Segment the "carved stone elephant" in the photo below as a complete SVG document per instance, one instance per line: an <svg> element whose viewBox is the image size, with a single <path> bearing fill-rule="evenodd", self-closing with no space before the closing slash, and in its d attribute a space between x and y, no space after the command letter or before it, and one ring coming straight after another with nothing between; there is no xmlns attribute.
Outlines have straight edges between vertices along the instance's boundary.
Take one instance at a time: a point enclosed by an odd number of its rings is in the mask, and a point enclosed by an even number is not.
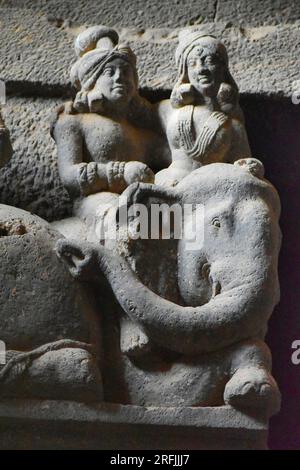
<svg viewBox="0 0 300 470"><path fill-rule="evenodd" d="M279 298L279 286L277 274L277 262L281 239L281 235L278 223L280 204L276 190L263 176L263 165L252 159L239 160L235 165L216 163L197 169L184 179L173 189L165 189L158 186L140 183L132 186L125 193L131 206L140 203L149 207L154 203L202 204L204 208L204 243L196 249L189 249L184 235L181 240L127 240L119 245L123 255L100 246L76 243L69 240L59 240L57 251L68 264L71 274L81 280L98 280L100 272L104 274L120 307L118 314L118 332L113 339L116 324L111 328L105 356L113 358L107 380L109 400L142 405L189 406L217 406L225 403L243 409L252 409L270 415L277 411L280 403L280 394L271 373L271 354L264 340L268 321ZM107 325L114 322L110 312L106 312Z"/></svg>
<svg viewBox="0 0 300 470"><path fill-rule="evenodd" d="M0 204L0 316L0 338L6 345L6 364L0 365L0 397L21 397L77 400L102 400L102 382L98 359L101 355L100 330L98 310L92 301L92 297L88 293L88 288L77 282L71 277L65 266L56 256L55 245L61 234L52 229L47 222L25 211Z"/></svg>

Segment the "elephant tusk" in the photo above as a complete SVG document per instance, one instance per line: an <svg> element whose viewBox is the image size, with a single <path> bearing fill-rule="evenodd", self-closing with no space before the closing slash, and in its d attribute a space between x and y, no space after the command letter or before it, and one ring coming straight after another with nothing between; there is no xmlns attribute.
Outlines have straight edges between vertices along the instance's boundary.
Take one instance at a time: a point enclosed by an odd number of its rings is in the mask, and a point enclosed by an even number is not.
<svg viewBox="0 0 300 470"><path fill-rule="evenodd" d="M211 273L211 265L207 262L203 264L202 269L202 273L203 277L209 281L211 285L212 291L212 298L213 298L220 294L221 290L221 286L219 281L215 281L212 276Z"/></svg>
<svg viewBox="0 0 300 470"><path fill-rule="evenodd" d="M219 281L215 281L214 283L213 281L212 292L212 298L213 298L220 294L221 292L221 285Z"/></svg>

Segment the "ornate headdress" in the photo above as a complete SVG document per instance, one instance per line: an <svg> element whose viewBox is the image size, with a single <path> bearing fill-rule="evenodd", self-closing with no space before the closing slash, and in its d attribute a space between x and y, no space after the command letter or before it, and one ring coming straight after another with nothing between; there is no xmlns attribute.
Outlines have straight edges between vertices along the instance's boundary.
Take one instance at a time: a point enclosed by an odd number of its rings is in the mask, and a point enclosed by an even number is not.
<svg viewBox="0 0 300 470"><path fill-rule="evenodd" d="M75 51L78 58L74 65L72 66L70 75L72 83L78 91L74 103L74 107L79 110L83 106L85 106L87 101L86 97L88 92L92 89L107 63L117 58L127 61L132 67L136 84L138 86L138 78L136 70L136 59L135 55L129 47L123 44L118 43L119 37L116 31L110 28L103 26L94 26L79 34L75 42Z"/></svg>
<svg viewBox="0 0 300 470"><path fill-rule="evenodd" d="M191 51L197 44L202 45L203 38L210 38L211 46L216 49L221 59L226 67L228 66L228 58L226 49L222 42L221 42L212 34L207 30L192 30L184 29L179 34L179 43L175 52L175 59L178 70L178 78L182 76L186 71L186 67L187 59L188 55Z"/></svg>
<svg viewBox="0 0 300 470"><path fill-rule="evenodd" d="M183 105L180 90L181 85L188 83L187 68L187 59L190 52L198 45L207 48L211 48L218 56L220 60L224 65L225 69L225 82L222 88L222 93L229 93L229 89L231 94L235 95L235 99L233 101L237 98L238 92L237 86L228 69L228 57L226 49L223 43L216 38L210 31L209 29L201 29L188 29L182 30L179 34L179 43L175 53L175 59L178 71L176 82L171 97L171 102L174 107L179 107ZM208 37L209 41L203 46L203 39Z"/></svg>

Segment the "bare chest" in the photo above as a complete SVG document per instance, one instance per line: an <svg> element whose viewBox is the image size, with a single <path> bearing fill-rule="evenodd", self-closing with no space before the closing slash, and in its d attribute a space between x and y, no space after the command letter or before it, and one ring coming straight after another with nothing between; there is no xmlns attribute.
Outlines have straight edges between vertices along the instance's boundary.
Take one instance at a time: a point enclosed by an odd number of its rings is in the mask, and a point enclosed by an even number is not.
<svg viewBox="0 0 300 470"><path fill-rule="evenodd" d="M127 121L114 121L108 118L92 114L85 117L82 123L82 129L84 136L84 146L83 153L86 161L94 161L102 163L106 163L110 161L128 161L142 158L143 150L142 140L139 131L134 128Z"/></svg>

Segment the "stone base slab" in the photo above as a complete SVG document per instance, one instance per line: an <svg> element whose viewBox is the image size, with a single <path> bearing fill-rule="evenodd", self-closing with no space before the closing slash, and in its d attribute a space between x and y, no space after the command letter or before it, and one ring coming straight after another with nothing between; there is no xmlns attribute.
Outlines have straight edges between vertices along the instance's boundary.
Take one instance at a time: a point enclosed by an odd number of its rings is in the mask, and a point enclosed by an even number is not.
<svg viewBox="0 0 300 470"><path fill-rule="evenodd" d="M177 450L208 449L266 449L267 432L268 428L266 421L260 421L256 418L238 411L229 406L198 408L146 407L105 403L101 404L88 404L67 401L23 400L1 400L0 405L0 449L88 449L111 450Z"/></svg>

